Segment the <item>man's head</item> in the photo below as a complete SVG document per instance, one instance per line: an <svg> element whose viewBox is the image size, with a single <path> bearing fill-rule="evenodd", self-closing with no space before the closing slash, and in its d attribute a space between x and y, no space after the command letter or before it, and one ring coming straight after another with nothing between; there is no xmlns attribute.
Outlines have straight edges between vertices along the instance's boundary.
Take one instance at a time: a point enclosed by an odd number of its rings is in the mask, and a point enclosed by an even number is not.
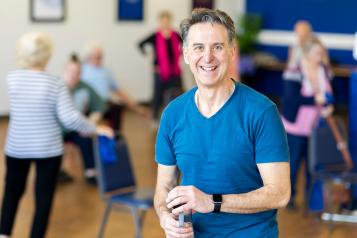
<svg viewBox="0 0 357 238"><path fill-rule="evenodd" d="M304 45L312 36L312 28L309 22L307 21L301 20L297 22L294 27L294 30L296 34L300 45L304 46Z"/></svg>
<svg viewBox="0 0 357 238"><path fill-rule="evenodd" d="M230 17L224 12L217 10L213 10L201 8L193 10L191 18L183 20L180 25L183 42L184 56L185 62L189 65L192 72L198 85L203 85L208 87L217 85L228 79L228 70L230 63L233 59L235 48L234 42L236 38L234 23Z"/></svg>
<svg viewBox="0 0 357 238"><path fill-rule="evenodd" d="M219 10L213 10L202 8L197 8L192 11L192 13L191 18L184 19L180 24L181 36L183 40L184 44L187 44L187 36L191 27L192 26L199 23L204 23L219 24L225 27L227 31L229 43L232 44L236 38L236 34L235 30L234 23L230 17L224 12Z"/></svg>
<svg viewBox="0 0 357 238"><path fill-rule="evenodd" d="M167 30L171 28L171 23L172 17L170 12L166 10L164 11L162 11L159 15L159 25L161 30Z"/></svg>
<svg viewBox="0 0 357 238"><path fill-rule="evenodd" d="M102 66L103 50L101 45L97 43L93 42L88 44L87 45L85 49L85 58L87 62L88 63L92 65L97 67L101 67Z"/></svg>
<svg viewBox="0 0 357 238"><path fill-rule="evenodd" d="M75 87L80 81L81 67L80 62L78 58L75 54L73 54L70 59L65 68L63 79L64 79L67 86L71 89Z"/></svg>

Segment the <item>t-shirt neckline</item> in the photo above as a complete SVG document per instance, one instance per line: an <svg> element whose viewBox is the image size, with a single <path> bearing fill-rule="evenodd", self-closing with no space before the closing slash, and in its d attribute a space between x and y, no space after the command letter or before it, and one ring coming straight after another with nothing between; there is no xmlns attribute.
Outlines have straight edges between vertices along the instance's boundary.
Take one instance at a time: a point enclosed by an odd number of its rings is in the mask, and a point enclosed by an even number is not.
<svg viewBox="0 0 357 238"><path fill-rule="evenodd" d="M199 110L195 102L195 95L198 89L198 87L194 90L191 96L191 105L193 109L195 115L202 120L208 121L213 120L223 114L226 109L231 103L238 93L239 87L239 83L234 81L235 85L234 91L233 92L228 99L224 104L216 113L209 117L205 117Z"/></svg>

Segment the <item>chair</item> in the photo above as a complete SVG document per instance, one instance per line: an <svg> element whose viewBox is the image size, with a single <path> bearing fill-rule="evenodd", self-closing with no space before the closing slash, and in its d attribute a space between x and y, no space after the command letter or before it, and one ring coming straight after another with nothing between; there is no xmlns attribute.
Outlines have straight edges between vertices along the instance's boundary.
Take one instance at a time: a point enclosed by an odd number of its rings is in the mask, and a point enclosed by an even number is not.
<svg viewBox="0 0 357 238"><path fill-rule="evenodd" d="M342 155L341 151L337 148L336 141L330 126L324 120L318 127L314 129L309 140L309 162L308 167L311 174L311 183L307 201L309 201L311 197L313 186L317 181L319 181L327 185L335 183L342 184L348 187L352 184L357 184L357 174L347 169L346 163ZM345 215L333 212L332 186L327 186L328 191L326 194L328 195L326 205L327 205L321 217L322 220L329 221L331 226L333 221L357 222L357 216ZM341 123L337 123L339 131L342 129Z"/></svg>
<svg viewBox="0 0 357 238"><path fill-rule="evenodd" d="M100 227L98 235L99 238L103 237L106 223L113 205L120 205L129 208L134 218L135 228L135 238L142 238L141 230L144 217L147 210L153 207L153 200L154 190L150 188L137 188L133 172L131 165L129 152L125 140L121 135L117 135L115 139L111 139L100 135L95 141L95 159L97 172L98 186L101 198L106 202L106 206Z"/></svg>

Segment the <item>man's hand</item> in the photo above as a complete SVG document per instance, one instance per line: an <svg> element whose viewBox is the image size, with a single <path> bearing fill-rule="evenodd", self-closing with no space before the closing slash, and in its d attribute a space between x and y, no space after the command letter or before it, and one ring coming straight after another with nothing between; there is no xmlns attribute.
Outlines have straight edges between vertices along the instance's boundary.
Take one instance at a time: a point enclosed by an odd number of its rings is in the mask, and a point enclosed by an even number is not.
<svg viewBox="0 0 357 238"><path fill-rule="evenodd" d="M183 204L183 205L176 208L172 210L173 215L178 215L180 212L189 213L192 211L194 212L207 213L214 211L214 205L213 200L211 195L206 194L193 186L177 186L169 192L166 200L167 206L170 209L178 205Z"/></svg>
<svg viewBox="0 0 357 238"><path fill-rule="evenodd" d="M174 238L178 237L187 238L193 238L193 231L192 224L190 223L186 223L185 222L184 227L180 228L179 225L179 221L177 221L176 216L173 214L165 212L160 217L160 224L164 231L167 238Z"/></svg>

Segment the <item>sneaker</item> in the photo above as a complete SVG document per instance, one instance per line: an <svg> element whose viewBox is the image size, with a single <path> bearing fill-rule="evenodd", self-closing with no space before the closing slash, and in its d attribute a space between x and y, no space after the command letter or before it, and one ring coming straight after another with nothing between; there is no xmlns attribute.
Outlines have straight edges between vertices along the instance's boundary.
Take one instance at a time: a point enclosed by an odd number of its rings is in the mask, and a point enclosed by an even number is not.
<svg viewBox="0 0 357 238"><path fill-rule="evenodd" d="M58 175L58 179L57 179L59 183L70 183L74 181L74 178L68 173L64 170L60 170Z"/></svg>

